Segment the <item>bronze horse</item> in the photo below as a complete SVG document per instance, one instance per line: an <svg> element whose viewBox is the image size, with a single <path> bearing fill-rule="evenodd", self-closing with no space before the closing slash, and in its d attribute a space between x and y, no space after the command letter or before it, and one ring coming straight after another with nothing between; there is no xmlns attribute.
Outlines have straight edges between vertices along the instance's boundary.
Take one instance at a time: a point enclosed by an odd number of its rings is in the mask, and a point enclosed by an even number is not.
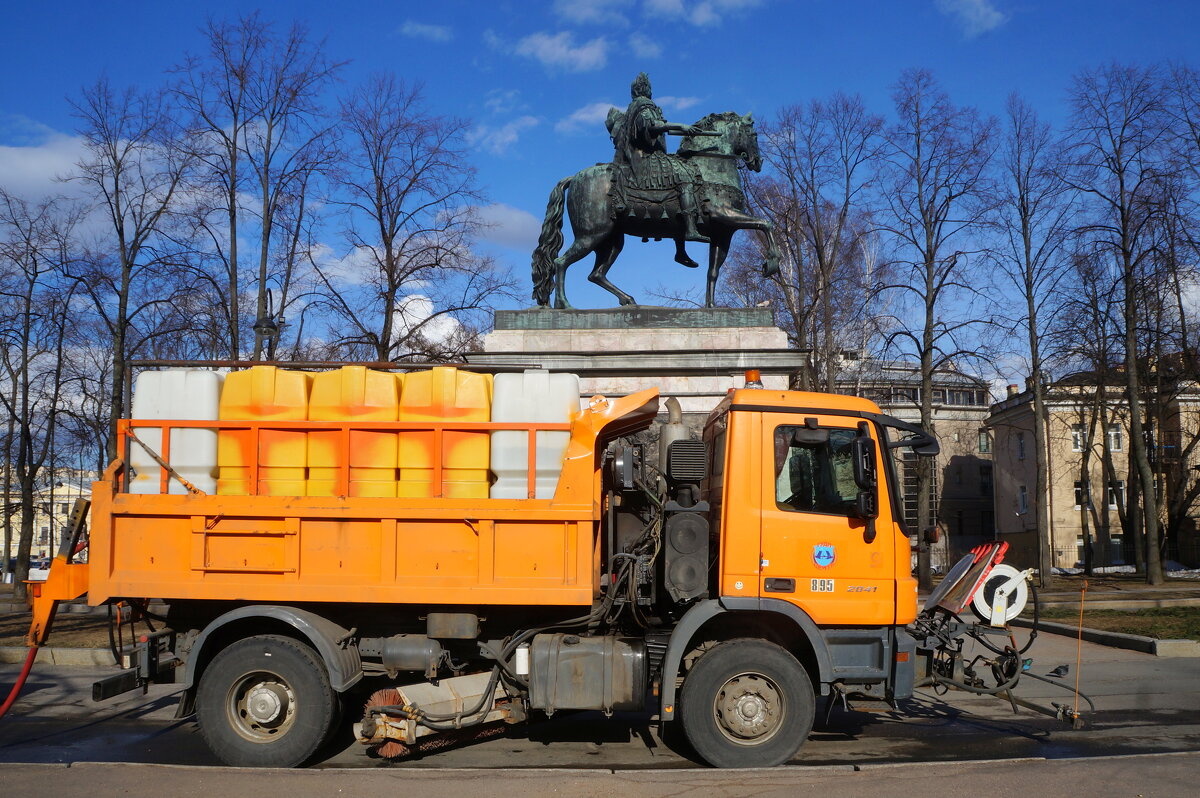
<svg viewBox="0 0 1200 798"><path fill-rule="evenodd" d="M553 292L555 309L571 308L564 291L566 268L593 252L597 255L589 280L614 294L622 305L638 304L633 297L617 288L606 276L624 246L624 235L661 239L670 238L676 240L678 262L689 260L683 251L684 223L680 216L666 213L618 213L613 207L613 164L597 164L559 182L551 192L538 244L532 260L533 296L539 306L548 306ZM738 168L740 162L757 173L763 165L751 116L728 112L708 115L695 124L707 135L683 137L676 156L687 161L698 173L696 196L704 210L698 228L701 238L689 239L709 243L706 306L713 307L719 270L728 254L734 231L746 229L761 230L766 239L765 277L777 273L779 255L768 220L748 214ZM564 204L576 239L561 257Z"/></svg>

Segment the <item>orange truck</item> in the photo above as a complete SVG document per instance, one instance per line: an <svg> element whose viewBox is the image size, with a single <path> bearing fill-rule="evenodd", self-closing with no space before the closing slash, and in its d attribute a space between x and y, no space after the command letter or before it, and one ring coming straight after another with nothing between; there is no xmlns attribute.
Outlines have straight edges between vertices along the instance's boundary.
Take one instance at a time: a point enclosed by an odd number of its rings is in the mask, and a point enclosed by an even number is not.
<svg viewBox="0 0 1200 798"><path fill-rule="evenodd" d="M937 454L934 438L857 397L743 387L729 392L708 417L701 440L687 433L673 401L662 423L658 390L586 399L567 422L498 422L493 420L127 419L118 428L123 456L93 486L89 518L82 507L45 584L35 585L30 645L45 641L58 602L86 595L89 605L121 603L126 623L155 615L152 598L168 605L163 621L117 651L126 668L93 686L97 700L163 680L183 684L179 717L196 713L203 737L216 755L231 766L298 766L313 758L353 695L368 698L354 729L360 741L391 757L431 735L569 710L644 710L661 723L678 723L700 757L715 766L772 766L792 758L810 733L819 699L902 700L924 679L991 693L1010 689L1020 674L1020 656L1006 626L1026 589L1026 574L1000 565L1005 544L988 545L958 563L920 612L893 456ZM350 454L324 473L331 495L274 495L263 475L267 439L316 434L342 441L347 454L368 434L419 434L430 451L427 496L353 495ZM553 495L535 498L533 446L529 446L529 499L449 496L444 455L457 435L561 433L566 445ZM238 496L204 492L171 467L172 432L202 428L237 437L247 447ZM131 493L130 452L151 437L160 442L152 492ZM967 636L987 642L994 654L968 661L960 652ZM983 606L983 620L968 623L959 614ZM657 430L658 456L648 456L644 442Z"/></svg>

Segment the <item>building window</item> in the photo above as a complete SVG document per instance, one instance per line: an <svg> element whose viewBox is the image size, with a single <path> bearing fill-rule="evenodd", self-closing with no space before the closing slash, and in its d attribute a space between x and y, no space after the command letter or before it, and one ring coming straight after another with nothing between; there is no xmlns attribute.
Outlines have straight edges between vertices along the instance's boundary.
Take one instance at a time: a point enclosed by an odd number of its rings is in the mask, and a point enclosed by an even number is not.
<svg viewBox="0 0 1200 798"><path fill-rule="evenodd" d="M1072 451L1078 452L1082 452L1086 446L1087 438L1086 430L1084 424L1073 424L1071 428L1072 440Z"/></svg>
<svg viewBox="0 0 1200 798"><path fill-rule="evenodd" d="M1108 482L1108 507L1116 510L1119 505L1123 505L1125 500L1125 484L1124 480Z"/></svg>
<svg viewBox="0 0 1200 798"><path fill-rule="evenodd" d="M1088 491L1088 483L1084 481L1076 481L1074 484L1074 499L1075 509L1082 509L1085 505L1089 503Z"/></svg>
<svg viewBox="0 0 1200 798"><path fill-rule="evenodd" d="M990 436L987 430L980 430L978 434L978 451L981 453L991 453L991 443Z"/></svg>
<svg viewBox="0 0 1200 798"><path fill-rule="evenodd" d="M1121 426L1118 424L1109 424L1107 428L1107 435L1108 447L1110 451L1121 451L1123 448L1123 435Z"/></svg>
<svg viewBox="0 0 1200 798"><path fill-rule="evenodd" d="M992 465L981 465L979 470L980 482L980 493L984 496L991 496L993 488Z"/></svg>
<svg viewBox="0 0 1200 798"><path fill-rule="evenodd" d="M919 401L919 388L915 387L897 387L893 389L893 399L896 401L908 401L915 402Z"/></svg>
<svg viewBox="0 0 1200 798"><path fill-rule="evenodd" d="M49 526L42 526L40 529L40 538L39 542L41 545L45 545L49 543L49 536L50 530Z"/></svg>
<svg viewBox="0 0 1200 798"><path fill-rule="evenodd" d="M1018 514L1024 514L1028 512L1028 495L1027 488L1024 484L1018 487Z"/></svg>
<svg viewBox="0 0 1200 798"><path fill-rule="evenodd" d="M946 391L943 389L933 389L932 394L933 402L940 404L945 402L946 398Z"/></svg>
<svg viewBox="0 0 1200 798"><path fill-rule="evenodd" d="M1017 459L1022 460L1026 459L1025 437L1023 432L1017 432L1016 437Z"/></svg>
<svg viewBox="0 0 1200 798"><path fill-rule="evenodd" d="M995 537L994 511L990 510L982 510L980 518L981 520L981 534L985 539Z"/></svg>
<svg viewBox="0 0 1200 798"><path fill-rule="evenodd" d="M973 390L958 389L948 391L949 404L954 405L970 405L977 404L975 400L977 392Z"/></svg>
<svg viewBox="0 0 1200 798"><path fill-rule="evenodd" d="M69 502L59 502L59 510L60 514L65 515L69 514Z"/></svg>

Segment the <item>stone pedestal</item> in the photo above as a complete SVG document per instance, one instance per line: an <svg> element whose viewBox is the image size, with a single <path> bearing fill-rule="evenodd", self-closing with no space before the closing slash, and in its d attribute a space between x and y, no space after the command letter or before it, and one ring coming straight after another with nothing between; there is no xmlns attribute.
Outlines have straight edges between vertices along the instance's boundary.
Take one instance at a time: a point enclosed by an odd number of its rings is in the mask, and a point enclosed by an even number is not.
<svg viewBox="0 0 1200 798"><path fill-rule="evenodd" d="M563 310L539 309L495 312L495 329L484 338L484 352L468 355L468 361L482 365L540 367L579 374L583 395L621 396L649 387L658 387L663 397L675 396L692 423L708 414L730 388L743 386L746 369L758 368L766 388L785 390L791 375L802 369L807 353L787 348L786 334L773 324L770 309L753 308L682 309L634 306L601 310Z"/></svg>

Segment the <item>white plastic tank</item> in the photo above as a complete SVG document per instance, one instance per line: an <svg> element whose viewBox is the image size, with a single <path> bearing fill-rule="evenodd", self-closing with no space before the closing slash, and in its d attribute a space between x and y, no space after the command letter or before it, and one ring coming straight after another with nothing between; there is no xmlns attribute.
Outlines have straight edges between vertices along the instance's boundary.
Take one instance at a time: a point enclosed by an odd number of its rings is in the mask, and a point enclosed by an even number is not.
<svg viewBox="0 0 1200 798"><path fill-rule="evenodd" d="M223 375L212 371L196 369L168 369L142 372L135 379L131 411L131 419L217 420ZM200 490L210 494L216 494L217 434L215 429L175 429L171 432L169 460L171 466ZM129 486L130 493L157 494L160 490L160 467L138 443L130 442L130 465L134 473ZM135 427L134 431L138 438L161 456L161 430ZM178 480L168 477L168 493L185 495L188 491Z"/></svg>
<svg viewBox="0 0 1200 798"><path fill-rule="evenodd" d="M552 423L569 423L579 409L579 380L576 375L536 369L518 373L504 373L495 375L491 421L495 422ZM528 499L528 433L523 431L498 431L492 433L490 466L497 479L490 489L490 498ZM570 433L566 431L543 431L536 434L536 453L535 498L551 499L556 490Z"/></svg>

